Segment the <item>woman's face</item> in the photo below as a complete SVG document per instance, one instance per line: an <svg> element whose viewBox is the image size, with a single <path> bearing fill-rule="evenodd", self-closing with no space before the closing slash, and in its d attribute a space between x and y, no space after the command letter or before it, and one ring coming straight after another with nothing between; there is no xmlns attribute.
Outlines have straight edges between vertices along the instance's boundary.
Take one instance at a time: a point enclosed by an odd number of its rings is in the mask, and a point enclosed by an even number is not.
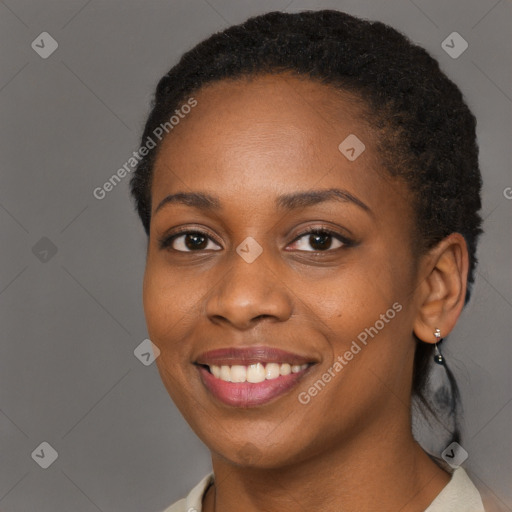
<svg viewBox="0 0 512 512"><path fill-rule="evenodd" d="M144 286L144 306L150 338L162 352L156 362L167 390L190 425L214 453L234 463L272 468L299 461L368 436L381 435L398 422L408 426L411 372L415 345L412 334L417 308L417 263L412 245L413 214L406 186L390 178L380 166L372 131L362 122L356 101L324 85L287 76L262 76L251 80L223 81L207 86L194 95L198 105L169 133L158 154L152 185L152 216Z"/></svg>

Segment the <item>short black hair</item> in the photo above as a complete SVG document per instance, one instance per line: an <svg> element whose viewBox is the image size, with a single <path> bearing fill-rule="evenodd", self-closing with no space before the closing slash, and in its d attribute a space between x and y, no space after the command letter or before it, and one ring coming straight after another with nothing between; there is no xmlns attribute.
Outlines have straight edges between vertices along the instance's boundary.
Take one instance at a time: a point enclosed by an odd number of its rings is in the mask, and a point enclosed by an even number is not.
<svg viewBox="0 0 512 512"><path fill-rule="evenodd" d="M475 118L468 107L459 88L441 71L438 62L425 50L394 29L380 22L363 20L339 11L321 10L295 13L273 12L258 16L211 36L184 54L179 62L160 79L142 137L143 144L159 125L166 123L177 107L201 87L217 81L269 74L289 73L314 80L354 94L361 98L369 113L363 117L376 134L378 153L384 168L390 175L401 178L408 186L415 215L416 237L422 251L430 248L450 234L456 232L463 235L468 246L469 258L467 301L474 278L477 240L481 232L480 197L482 183L478 160ZM145 230L149 235L151 217L151 184L153 167L159 147L140 160L131 181L131 191ZM428 407L424 394L429 367L432 363L433 344L418 343L414 365L413 393ZM447 368L452 387L451 411L455 416L458 391L451 371ZM457 428L452 439L459 438Z"/></svg>

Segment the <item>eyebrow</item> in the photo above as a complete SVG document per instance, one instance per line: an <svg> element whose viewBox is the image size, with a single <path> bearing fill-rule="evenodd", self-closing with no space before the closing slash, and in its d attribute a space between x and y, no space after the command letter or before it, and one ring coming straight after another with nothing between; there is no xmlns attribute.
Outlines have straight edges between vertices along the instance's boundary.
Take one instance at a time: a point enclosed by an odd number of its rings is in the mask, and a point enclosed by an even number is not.
<svg viewBox="0 0 512 512"><path fill-rule="evenodd" d="M168 204L175 203L182 204L204 210L217 210L221 209L220 199L205 193L185 193L181 192L166 196L159 204L155 210L155 214L163 207Z"/></svg>
<svg viewBox="0 0 512 512"><path fill-rule="evenodd" d="M289 210L304 208L324 202L333 200L341 202L351 202L367 212L371 212L371 209L362 201L347 191L335 188L328 189L308 191L284 195L279 197L277 200L277 206L284 209Z"/></svg>
<svg viewBox="0 0 512 512"><path fill-rule="evenodd" d="M304 208L329 201L349 202L356 205L365 211L371 214L371 209L363 202L352 194L345 190L334 188L299 192L279 196L276 200L276 204L279 209L292 210ZM194 192L190 193L180 192L166 196L160 203L155 210L155 214L167 204L175 203L182 204L204 210L214 211L223 209L222 208L220 199L207 193Z"/></svg>

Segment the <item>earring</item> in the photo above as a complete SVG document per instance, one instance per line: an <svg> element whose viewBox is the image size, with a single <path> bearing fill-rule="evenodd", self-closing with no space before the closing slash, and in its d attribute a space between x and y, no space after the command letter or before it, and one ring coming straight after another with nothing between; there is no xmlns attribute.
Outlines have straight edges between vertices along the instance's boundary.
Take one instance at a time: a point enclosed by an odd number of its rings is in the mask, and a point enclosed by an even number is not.
<svg viewBox="0 0 512 512"><path fill-rule="evenodd" d="M434 357L434 361L438 364L443 365L444 363L444 358L440 352L438 347L437 344L438 342L442 341L440 329L435 328L434 335L436 339L436 341L434 350L435 354Z"/></svg>

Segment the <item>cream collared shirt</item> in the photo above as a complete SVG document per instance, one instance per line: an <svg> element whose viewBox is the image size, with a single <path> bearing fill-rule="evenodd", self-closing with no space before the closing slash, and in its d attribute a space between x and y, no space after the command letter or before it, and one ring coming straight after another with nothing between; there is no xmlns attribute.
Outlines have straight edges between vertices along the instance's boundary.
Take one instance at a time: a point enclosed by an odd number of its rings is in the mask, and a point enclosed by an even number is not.
<svg viewBox="0 0 512 512"><path fill-rule="evenodd" d="M480 494L472 482L463 468L459 466L452 474L451 479L448 483L424 512L485 512ZM172 505L163 512L202 512L202 500L205 492L214 479L211 473L201 480L184 499L180 500Z"/></svg>

